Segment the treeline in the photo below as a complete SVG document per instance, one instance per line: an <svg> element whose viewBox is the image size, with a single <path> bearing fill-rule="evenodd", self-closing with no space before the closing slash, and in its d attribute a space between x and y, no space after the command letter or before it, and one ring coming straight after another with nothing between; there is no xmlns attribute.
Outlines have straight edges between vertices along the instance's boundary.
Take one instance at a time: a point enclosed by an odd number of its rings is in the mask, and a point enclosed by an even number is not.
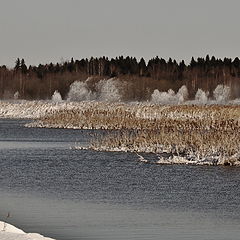
<svg viewBox="0 0 240 240"><path fill-rule="evenodd" d="M10 69L5 66L0 66L0 98L5 99L13 97L14 93L19 92L19 98L26 99L49 99L55 90L59 91L64 99L67 95L70 86L75 80L83 81L90 77L96 81L105 78L111 78L115 77L125 82L126 93L125 96L126 100L147 100L155 88L164 91L170 88L176 90L183 85L187 86L191 97L193 98L198 88L200 88L211 93L219 83L230 86L232 90L232 98L240 97L240 62L239 58L232 59L230 58L218 59L213 56L211 59L208 55L204 58L192 59L188 65L184 61L178 62L170 58L167 61L162 58L156 57L146 62L142 57L139 61L135 58L122 56L110 59L106 57L76 60L67 61L60 63L39 64L38 66L27 66L24 60L17 59L14 68Z"/></svg>

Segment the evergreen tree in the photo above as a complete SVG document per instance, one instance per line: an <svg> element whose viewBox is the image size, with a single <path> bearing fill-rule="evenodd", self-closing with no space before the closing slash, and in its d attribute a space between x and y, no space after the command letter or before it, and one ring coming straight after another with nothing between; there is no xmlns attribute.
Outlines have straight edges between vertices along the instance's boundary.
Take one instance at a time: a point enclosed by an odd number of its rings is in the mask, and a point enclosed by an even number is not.
<svg viewBox="0 0 240 240"><path fill-rule="evenodd" d="M144 76L146 72L146 64L144 59L142 58L141 57L139 64L138 63L139 67L139 74L140 76Z"/></svg>
<svg viewBox="0 0 240 240"><path fill-rule="evenodd" d="M208 64L210 62L210 58L208 54L206 57L206 63Z"/></svg>
<svg viewBox="0 0 240 240"><path fill-rule="evenodd" d="M23 58L21 61L21 66L20 67L23 74L26 74L27 72L27 66L25 65L25 61Z"/></svg>
<svg viewBox="0 0 240 240"><path fill-rule="evenodd" d="M19 58L17 58L16 62L15 60L15 65L14 69L17 71L20 69L21 65L21 63Z"/></svg>
<svg viewBox="0 0 240 240"><path fill-rule="evenodd" d="M191 58L190 67L192 68L196 67L197 63L194 58L194 57Z"/></svg>

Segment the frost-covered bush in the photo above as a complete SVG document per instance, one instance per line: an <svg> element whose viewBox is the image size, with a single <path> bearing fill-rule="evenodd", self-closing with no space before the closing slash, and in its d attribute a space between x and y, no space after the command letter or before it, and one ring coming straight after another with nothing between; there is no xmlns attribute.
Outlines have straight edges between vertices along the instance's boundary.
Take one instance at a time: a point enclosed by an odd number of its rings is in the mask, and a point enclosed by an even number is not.
<svg viewBox="0 0 240 240"><path fill-rule="evenodd" d="M177 94L171 89L168 90L168 92L161 92L157 89L156 88L151 96L151 102L155 103L156 104L178 104L182 103L188 99L188 91L186 86L184 85L179 89Z"/></svg>
<svg viewBox="0 0 240 240"><path fill-rule="evenodd" d="M102 80L97 83L97 87L99 99L97 100L104 101L117 102L121 100L121 95L119 91L119 89L117 85L119 85L119 84L118 80L112 79L108 79L110 80Z"/></svg>
<svg viewBox="0 0 240 240"><path fill-rule="evenodd" d="M177 95L179 99L180 101L180 99L184 101L186 101L188 98L188 94L189 96L188 91L188 90L186 86L184 84L178 91Z"/></svg>
<svg viewBox="0 0 240 240"><path fill-rule="evenodd" d="M218 102L219 102L219 103L228 101L230 97L230 87L222 85L218 85L214 91L213 92L214 99Z"/></svg>
<svg viewBox="0 0 240 240"><path fill-rule="evenodd" d="M62 98L60 93L56 90L55 90L52 96L52 101L54 102L58 102L62 101Z"/></svg>
<svg viewBox="0 0 240 240"><path fill-rule="evenodd" d="M119 91L119 84L118 80L114 79L110 79L106 80L106 79L101 80L93 85L93 90L90 89L88 85L88 81L89 79L88 78L85 82L75 81L75 82L71 84L67 100L70 101L84 101L91 100L104 101L117 102L121 100L121 95Z"/></svg>
<svg viewBox="0 0 240 240"><path fill-rule="evenodd" d="M196 99L197 103L202 104L206 104L208 101L208 97L209 93L208 92L204 92L202 89L198 89L198 90L195 96L195 101Z"/></svg>
<svg viewBox="0 0 240 240"><path fill-rule="evenodd" d="M95 94L90 90L89 89L86 82L75 81L70 85L70 89L69 91L67 100L70 101L77 101L94 100L95 98Z"/></svg>
<svg viewBox="0 0 240 240"><path fill-rule="evenodd" d="M156 104L174 104L175 100L176 102L176 97L174 91L170 89L168 92L161 92L157 89L156 88L151 96L151 102L155 103Z"/></svg>
<svg viewBox="0 0 240 240"><path fill-rule="evenodd" d="M20 94L19 94L18 90L17 92L15 92L13 97L15 100L19 99Z"/></svg>

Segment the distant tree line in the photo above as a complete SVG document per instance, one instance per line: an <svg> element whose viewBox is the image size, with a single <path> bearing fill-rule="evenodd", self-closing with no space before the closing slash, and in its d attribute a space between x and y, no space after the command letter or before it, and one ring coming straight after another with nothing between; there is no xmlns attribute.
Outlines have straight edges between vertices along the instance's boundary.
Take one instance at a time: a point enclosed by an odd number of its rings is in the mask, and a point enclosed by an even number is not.
<svg viewBox="0 0 240 240"><path fill-rule="evenodd" d="M66 97L70 86L75 80L83 81L90 77L97 81L106 78L106 79L115 77L125 82L126 94L125 98L128 100L146 100L150 96L154 89L165 91L171 88L175 91L183 85L187 86L191 97L193 98L198 88L200 88L211 93L219 83L230 86L232 90L232 97L240 97L240 61L237 56L234 60L230 58L218 59L208 55L204 58L191 59L190 63L186 65L184 61L178 62L170 58L166 61L165 59L157 57L150 59L147 63L142 57L139 61L133 57L124 57L122 56L110 59L106 57L95 58L76 60L73 59L60 63L39 64L38 66L27 66L24 59L17 59L13 69L9 69L4 65L0 67L0 98L11 98L15 92L19 92L19 97L23 99L49 99L55 90L59 91L63 97Z"/></svg>

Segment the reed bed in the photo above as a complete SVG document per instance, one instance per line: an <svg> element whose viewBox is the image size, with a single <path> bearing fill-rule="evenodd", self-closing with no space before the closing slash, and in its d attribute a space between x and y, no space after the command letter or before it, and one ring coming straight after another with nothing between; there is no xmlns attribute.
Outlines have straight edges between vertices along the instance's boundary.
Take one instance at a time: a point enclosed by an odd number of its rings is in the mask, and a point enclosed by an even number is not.
<svg viewBox="0 0 240 240"><path fill-rule="evenodd" d="M114 103L110 104L105 103L89 102L90 103L81 104L70 109L62 109L46 114L38 120L27 125L30 127L68 128L91 129L113 129L117 130L121 129L156 130L167 129L192 131L190 130L213 130L220 131L238 130L240 126L240 106L183 106L161 106L142 104L118 104Z"/></svg>
<svg viewBox="0 0 240 240"><path fill-rule="evenodd" d="M121 130L101 137L95 138L90 147L92 149L102 151L120 151L143 152L152 152L158 154L169 153L171 157L177 156L193 162L203 162L207 160L213 163L236 165L240 165L240 130L240 106L221 106L217 105L205 106L184 105L178 106L160 106L148 104L134 104L112 103L85 102L80 105L70 109L61 109L50 114L45 115L35 122L28 124L29 127L79 128L80 129L96 129Z"/></svg>
<svg viewBox="0 0 240 240"><path fill-rule="evenodd" d="M140 152L161 154L164 153L169 153L170 161L173 156L184 157L186 161L195 163L196 161L201 162L217 163L222 164L239 165L240 155L239 148L240 150L240 141L239 143L240 136L239 132L231 131L212 131L212 130L203 132L197 131L193 132L173 131L164 130L160 131L152 131L145 130L133 132L126 131L119 133L113 133L101 138L96 139L92 142L91 147L92 149L100 151L119 151Z"/></svg>

